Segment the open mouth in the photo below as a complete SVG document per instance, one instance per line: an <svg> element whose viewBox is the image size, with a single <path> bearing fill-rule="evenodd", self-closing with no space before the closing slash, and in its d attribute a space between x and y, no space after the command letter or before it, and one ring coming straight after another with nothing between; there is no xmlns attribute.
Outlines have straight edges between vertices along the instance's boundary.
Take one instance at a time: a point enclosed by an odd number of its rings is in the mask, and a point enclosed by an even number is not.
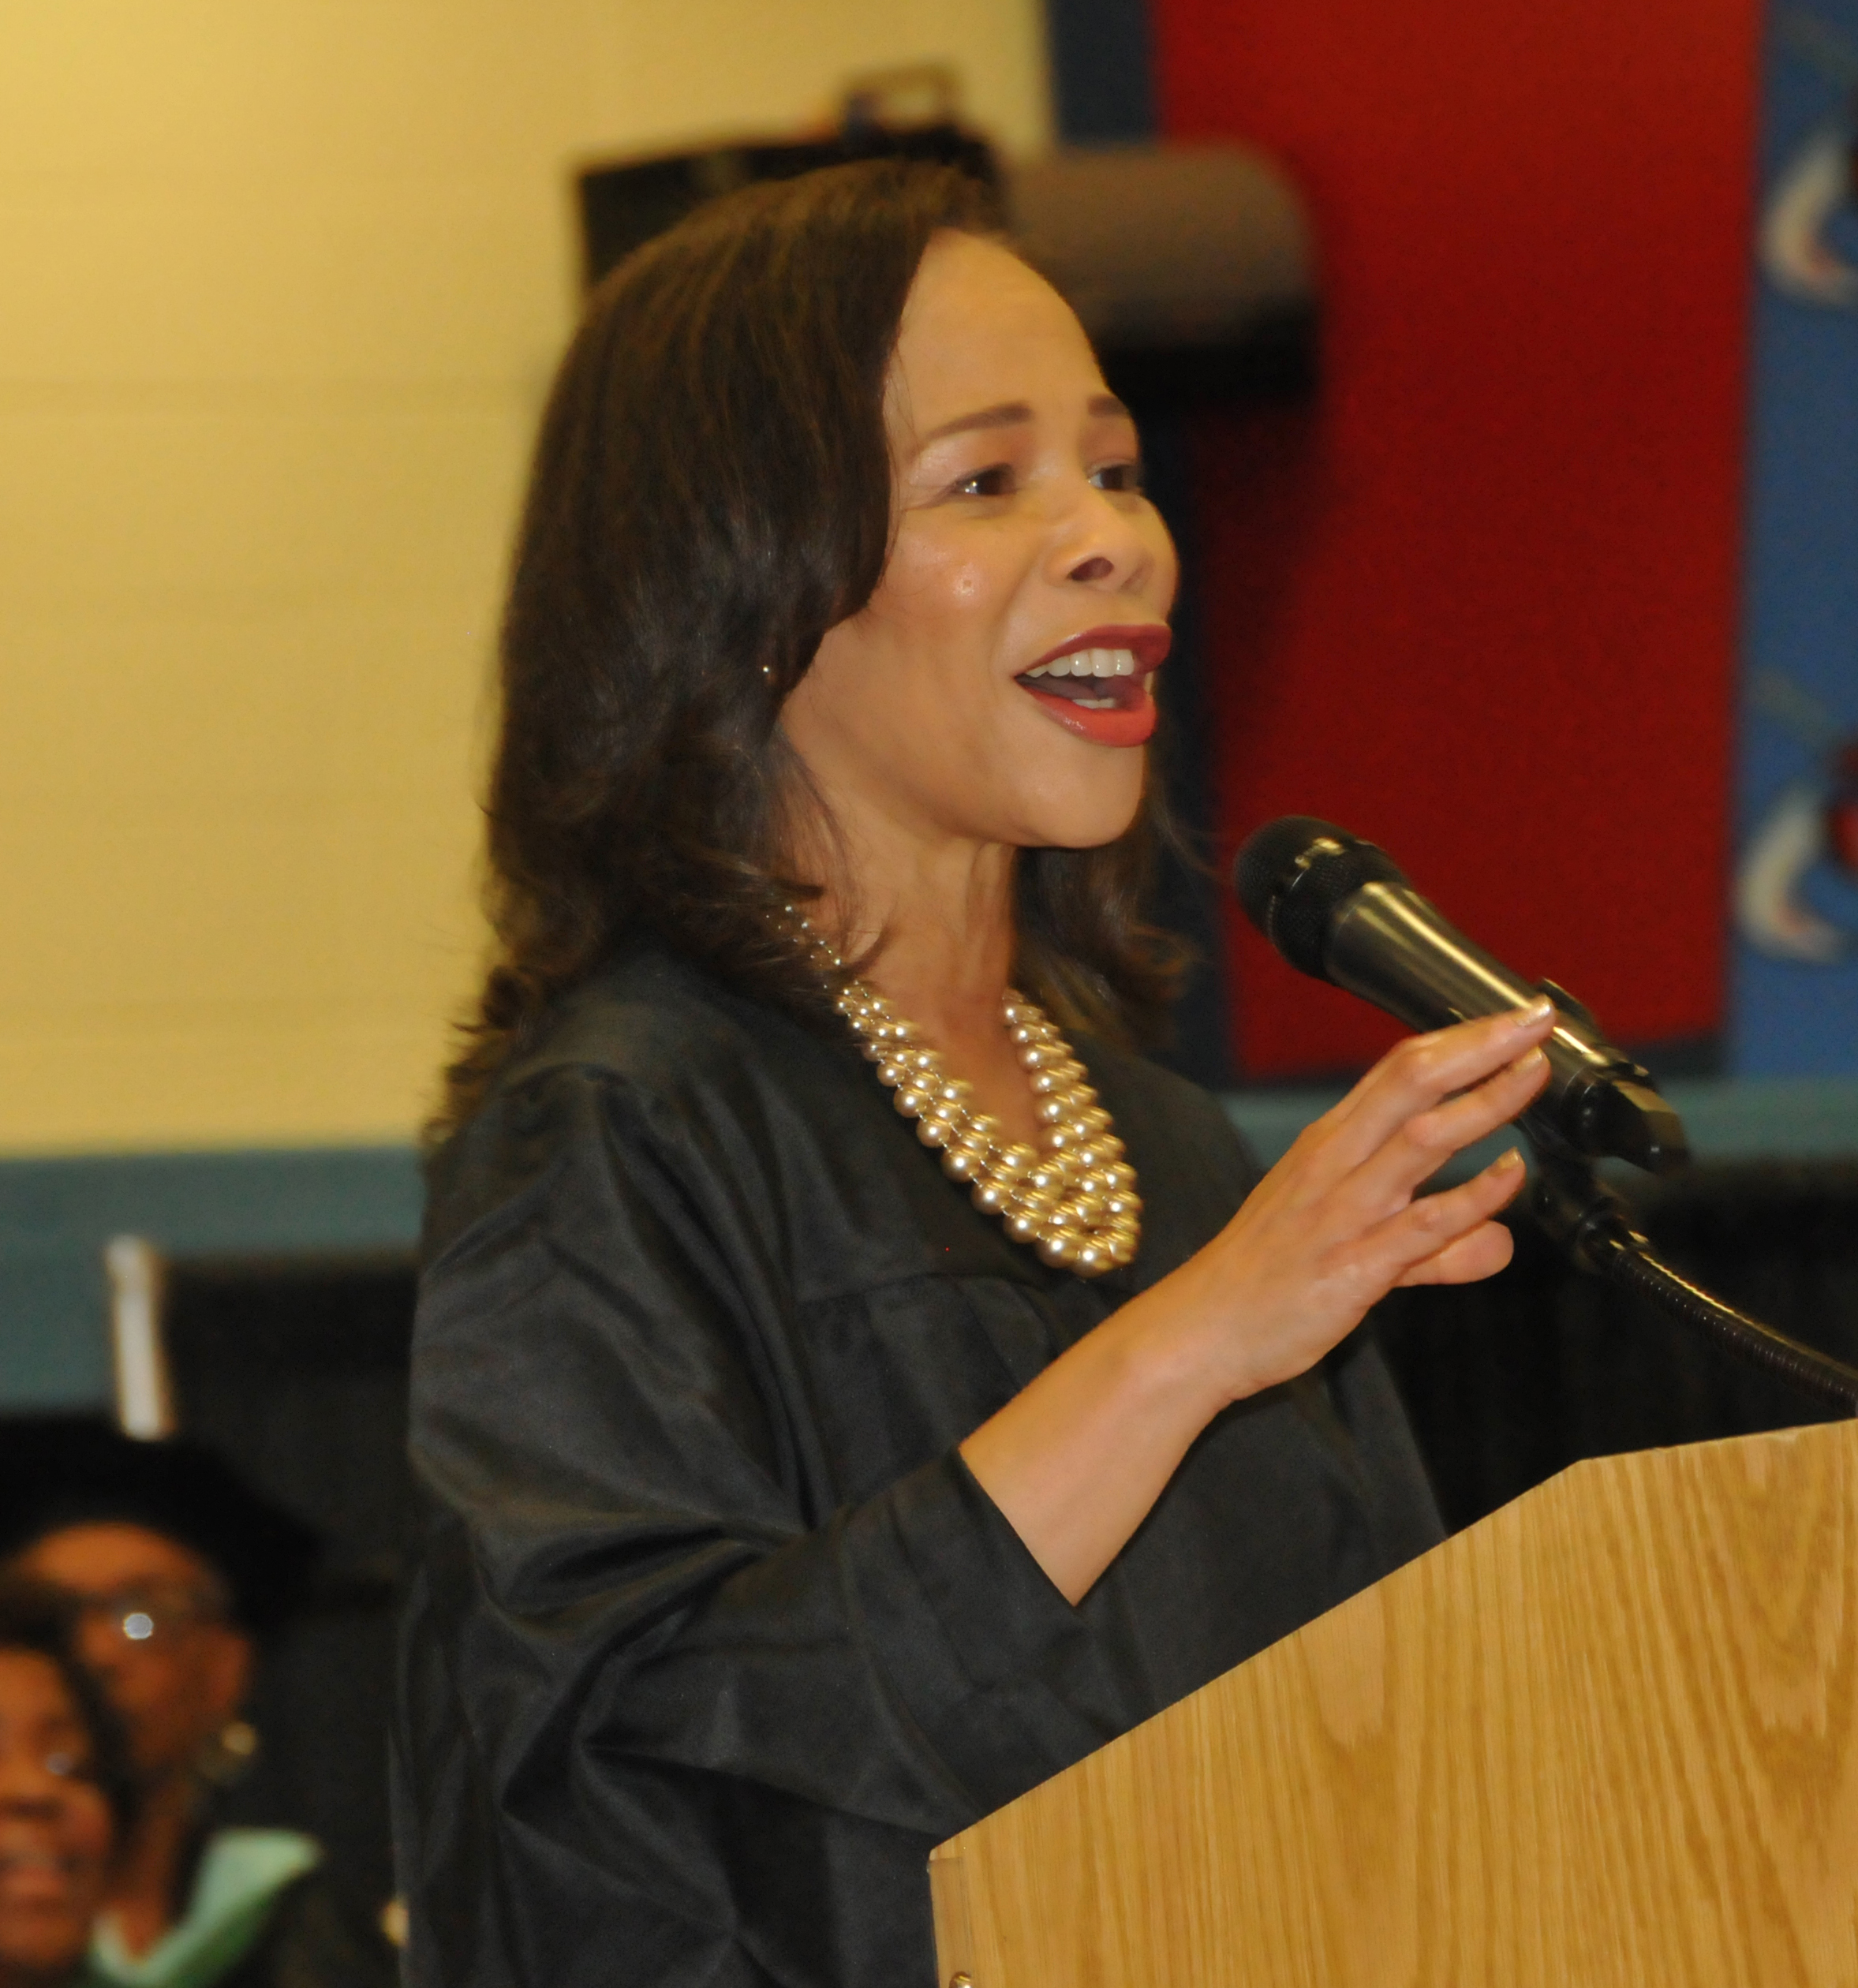
<svg viewBox="0 0 1858 1988"><path fill-rule="evenodd" d="M1153 692L1153 676L1170 646L1169 630L1159 623L1090 630L1021 673L1015 680L1064 728L1101 744L1124 747L1143 744L1153 731L1157 715Z"/></svg>
<svg viewBox="0 0 1858 1988"><path fill-rule="evenodd" d="M78 1859L60 1852L16 1844L0 1851L0 1899L17 1906L62 1904L74 1889L79 1873Z"/></svg>
<svg viewBox="0 0 1858 1988"><path fill-rule="evenodd" d="M1029 686L1035 679L1041 691L1064 697L1082 708L1098 710L1134 709L1150 701L1150 673L1142 669L1134 652L1127 648L1090 648L1033 667L1017 680Z"/></svg>

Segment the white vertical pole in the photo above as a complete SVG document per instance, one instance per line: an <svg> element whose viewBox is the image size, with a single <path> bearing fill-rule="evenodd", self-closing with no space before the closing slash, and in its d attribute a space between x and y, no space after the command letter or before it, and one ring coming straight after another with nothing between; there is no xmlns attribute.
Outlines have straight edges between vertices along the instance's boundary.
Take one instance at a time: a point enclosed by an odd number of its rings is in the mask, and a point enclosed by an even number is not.
<svg viewBox="0 0 1858 1988"><path fill-rule="evenodd" d="M170 1378L160 1331L159 1306L161 1266L158 1252L145 1238L121 1235L111 1239L105 1249L105 1263L110 1287L110 1317L118 1421L125 1434L141 1440L158 1439L174 1433L175 1423Z"/></svg>

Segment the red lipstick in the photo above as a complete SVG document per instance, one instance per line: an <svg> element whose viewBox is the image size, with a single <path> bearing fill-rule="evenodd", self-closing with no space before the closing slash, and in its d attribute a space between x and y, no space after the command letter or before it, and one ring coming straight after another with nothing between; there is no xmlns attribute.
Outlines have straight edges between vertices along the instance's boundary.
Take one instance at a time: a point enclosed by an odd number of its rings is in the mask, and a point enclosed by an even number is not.
<svg viewBox="0 0 1858 1988"><path fill-rule="evenodd" d="M1172 632L1162 623L1101 625L1076 635L1049 651L1015 679L1056 723L1091 742L1113 747L1140 746L1152 735L1157 719L1150 679L1170 648ZM1123 674L1098 674L1092 667L1074 674L1064 665L1094 652L1093 665L1107 652L1126 657Z"/></svg>

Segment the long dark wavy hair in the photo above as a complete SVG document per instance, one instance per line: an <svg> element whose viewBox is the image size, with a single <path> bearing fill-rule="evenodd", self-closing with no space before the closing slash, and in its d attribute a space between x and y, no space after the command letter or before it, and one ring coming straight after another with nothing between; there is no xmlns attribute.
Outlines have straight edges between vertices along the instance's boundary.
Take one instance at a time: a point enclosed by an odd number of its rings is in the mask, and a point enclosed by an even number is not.
<svg viewBox="0 0 1858 1988"><path fill-rule="evenodd" d="M887 159L828 169L717 200L628 258L595 291L548 403L514 556L501 651L502 726L489 790L487 903L498 947L432 1130L440 1135L472 1112L499 1069L534 1038L554 1003L634 933L650 932L743 992L806 1018L828 1011L815 969L771 914L814 890L780 866L805 781L776 719L829 627L864 607L880 579L891 543L892 473L884 422L885 383L907 296L929 240L943 229L999 236L990 194L956 171ZM1022 851L1016 870L1020 977L1071 1023L1124 1036L1151 1032L1165 1011L1178 970L1178 948L1141 917L1152 850L1164 824L1153 783L1132 830L1105 848Z"/></svg>

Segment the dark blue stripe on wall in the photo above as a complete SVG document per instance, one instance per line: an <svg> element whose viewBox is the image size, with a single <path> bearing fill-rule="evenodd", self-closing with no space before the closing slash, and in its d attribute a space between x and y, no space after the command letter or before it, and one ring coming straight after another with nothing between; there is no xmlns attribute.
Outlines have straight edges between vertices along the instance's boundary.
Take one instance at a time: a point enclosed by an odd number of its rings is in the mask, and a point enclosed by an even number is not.
<svg viewBox="0 0 1858 1988"><path fill-rule="evenodd" d="M1060 137L1066 144L1084 144L1148 140L1155 136L1157 125L1152 46L1146 0L1047 0L1048 36L1056 117Z"/></svg>

